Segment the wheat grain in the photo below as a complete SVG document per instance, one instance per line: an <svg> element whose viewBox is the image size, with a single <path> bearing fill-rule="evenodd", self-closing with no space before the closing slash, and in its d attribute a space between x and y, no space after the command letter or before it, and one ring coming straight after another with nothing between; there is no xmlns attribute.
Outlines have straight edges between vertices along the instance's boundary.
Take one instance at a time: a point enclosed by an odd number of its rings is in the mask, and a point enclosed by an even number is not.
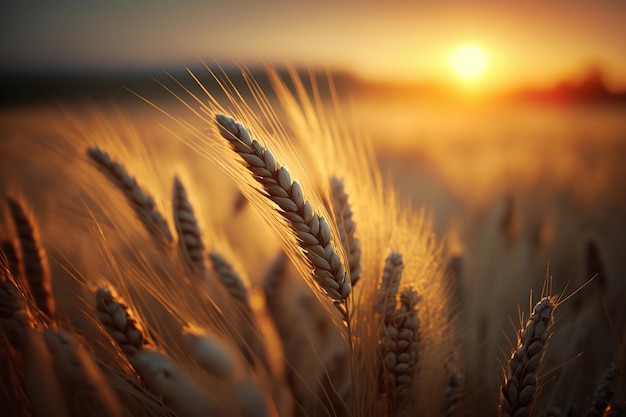
<svg viewBox="0 0 626 417"><path fill-rule="evenodd" d="M21 252L21 262L24 274L29 288L37 307L49 318L54 318L55 314L55 304L52 292L52 288L50 271L46 254L41 244L37 228L32 215L27 214L23 204L9 196L7 200L10 211L18 236Z"/></svg>
<svg viewBox="0 0 626 417"><path fill-rule="evenodd" d="M508 362L508 367L504 383L501 388L499 412L501 417L528 417L531 412L535 396L537 381L537 373L541 364L549 334L549 328L552 322L554 305L550 298L544 297L534 306L532 315L519 333L517 350L512 355Z"/></svg>
<svg viewBox="0 0 626 417"><path fill-rule="evenodd" d="M382 315L383 321L386 325L390 324L393 317L397 304L397 296L404 266L402 255L397 252L391 252L386 259L383 271L378 294L378 301L376 307L376 311Z"/></svg>
<svg viewBox="0 0 626 417"><path fill-rule="evenodd" d="M341 310L345 318L348 317L343 304L351 292L350 283L340 258L331 241L331 233L325 218L316 214L308 201L304 200L303 192L298 182L292 180L287 169L276 162L270 150L260 145L256 140L252 140L249 133L245 128L230 117L218 114L216 118L220 134L229 142L232 148L243 160L246 166L267 193L267 197L278 205L281 214L296 235L307 259L313 268L313 278L325 294L335 301L335 305Z"/></svg>
<svg viewBox="0 0 626 417"><path fill-rule="evenodd" d="M339 227L340 239L348 257L349 273L352 286L356 285L360 277L361 270L360 261L361 255L360 240L355 237L356 229L356 225L354 221L351 206L348 200L348 196L345 192L343 181L335 177L331 177L331 196L333 211Z"/></svg>
<svg viewBox="0 0 626 417"><path fill-rule="evenodd" d="M192 206L188 199L188 196L184 184L175 176L173 186L173 215L176 229L178 236L180 250L184 258L191 269L202 273L205 269L204 255L205 247L203 241L201 232Z"/></svg>
<svg viewBox="0 0 626 417"><path fill-rule="evenodd" d="M619 371L617 366L615 363L611 363L604 371L597 382L586 415L588 417L602 417L604 414L615 392L615 385Z"/></svg>
<svg viewBox="0 0 626 417"><path fill-rule="evenodd" d="M96 292L96 313L100 321L114 341L119 345L122 350L129 358L149 345L144 333L132 317L128 307L117 299L110 290L103 288L99 288Z"/></svg>
<svg viewBox="0 0 626 417"><path fill-rule="evenodd" d="M99 368L83 346L70 334L52 329L46 329L44 333L44 339L48 348L51 353L60 385L65 394L66 402L70 405L73 415L87 415L95 417L119 417L123 415L122 408L115 394L108 384Z"/></svg>
<svg viewBox="0 0 626 417"><path fill-rule="evenodd" d="M87 149L88 156L95 161L100 169L107 177L114 184L123 191L124 195L131 204L135 212L142 221L149 231L164 238L172 242L173 238L166 221L162 214L158 210L154 198L143 190L139 185L134 177L129 174L123 165L116 161L112 160L109 154L96 147L91 147Z"/></svg>

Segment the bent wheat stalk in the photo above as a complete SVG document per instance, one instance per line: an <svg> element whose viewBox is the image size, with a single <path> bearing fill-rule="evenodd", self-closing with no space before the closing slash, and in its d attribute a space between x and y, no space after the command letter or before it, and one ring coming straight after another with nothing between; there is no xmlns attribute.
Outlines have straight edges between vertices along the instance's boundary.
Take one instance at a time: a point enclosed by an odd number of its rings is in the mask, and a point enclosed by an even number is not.
<svg viewBox="0 0 626 417"><path fill-rule="evenodd" d="M14 224L16 229L21 250L21 261L25 278L36 305L47 317L53 319L55 315L55 304L52 292L51 276L46 254L41 245L36 225L32 216L28 215L22 203L8 196L7 201Z"/></svg>
<svg viewBox="0 0 626 417"><path fill-rule="evenodd" d="M350 281L339 256L332 243L330 229L325 218L315 213L309 201L305 201L302 190L298 182L292 181L287 168L277 163L269 149L252 140L248 131L232 118L219 114L216 117L219 132L230 144L232 148L243 160L245 165L265 190L269 199L278 205L281 214L297 237L301 248L313 269L312 273L314 280L325 294L332 299L347 321L346 300L351 292Z"/></svg>
<svg viewBox="0 0 626 417"><path fill-rule="evenodd" d="M112 160L108 153L96 147L91 147L87 149L88 156L96 163L101 170L113 184L120 188L138 216L142 221L149 231L158 236L164 237L168 241L172 241L173 238L166 221L162 214L158 210L154 198L143 190L139 185L134 177L129 174L123 165L116 161Z"/></svg>
<svg viewBox="0 0 626 417"><path fill-rule="evenodd" d="M528 417L531 412L537 384L537 374L545 351L545 347L549 336L549 328L553 319L554 303L547 297L543 297L534 307L532 314L519 334L517 350L512 355L508 362L508 368L504 383L501 387L499 413L501 417Z"/></svg>

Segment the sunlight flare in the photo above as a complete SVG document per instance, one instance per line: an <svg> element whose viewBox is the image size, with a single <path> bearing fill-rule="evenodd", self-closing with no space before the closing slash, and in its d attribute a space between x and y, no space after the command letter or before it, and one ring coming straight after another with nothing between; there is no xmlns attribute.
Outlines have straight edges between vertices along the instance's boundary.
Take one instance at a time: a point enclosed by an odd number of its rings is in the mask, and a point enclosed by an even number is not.
<svg viewBox="0 0 626 417"><path fill-rule="evenodd" d="M449 60L449 65L456 75L463 79L473 79L478 77L484 73L487 67L487 59L483 50L479 47L466 45L455 49L451 54Z"/></svg>

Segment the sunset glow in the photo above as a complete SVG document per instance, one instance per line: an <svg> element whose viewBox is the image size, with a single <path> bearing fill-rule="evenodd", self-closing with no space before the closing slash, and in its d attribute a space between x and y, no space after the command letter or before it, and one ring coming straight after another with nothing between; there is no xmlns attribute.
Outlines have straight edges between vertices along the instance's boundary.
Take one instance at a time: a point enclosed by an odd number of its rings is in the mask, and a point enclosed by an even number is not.
<svg viewBox="0 0 626 417"><path fill-rule="evenodd" d="M452 52L449 62L451 69L460 77L464 79L473 79L478 77L484 73L487 67L487 61L485 53L481 48L474 46L462 46Z"/></svg>

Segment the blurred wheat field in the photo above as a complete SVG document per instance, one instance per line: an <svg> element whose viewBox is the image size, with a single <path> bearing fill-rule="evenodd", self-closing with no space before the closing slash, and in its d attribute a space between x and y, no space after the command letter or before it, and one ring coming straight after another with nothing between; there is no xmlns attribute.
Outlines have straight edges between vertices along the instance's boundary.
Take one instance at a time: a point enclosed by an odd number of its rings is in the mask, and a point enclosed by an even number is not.
<svg viewBox="0 0 626 417"><path fill-rule="evenodd" d="M241 164L228 153L228 147L211 136L214 115L193 112L201 106L185 96L189 109L171 97L151 99L173 116L173 120L142 101L4 109L0 115L2 197L19 196L32 207L52 273L58 320L38 320L34 328L54 327L76 335L96 359L121 402L123 415L199 415L140 377L137 385L148 393L133 400L115 372L133 376L143 362L122 357L101 328L94 329L94 288L111 285L138 312L157 351L168 355L219 402L198 409L220 415L507 415L498 405L509 358L516 349L516 333L541 297L576 294L557 306L532 408L515 415L589 415L596 380L613 361L618 369L608 416L624 413L625 310L622 304L626 290L624 257L626 222L626 116L624 108L535 109L524 107L446 108L436 103L361 97L335 102L325 96L294 116L273 97L268 103L276 112L278 120L249 94L241 93L250 110L227 101L215 87L209 91L225 103L218 106L265 142L301 184L305 194L329 218L335 218L326 205L329 185L323 182L333 164L346 184L363 253L360 279L347 306L354 313L352 334L345 335L340 316L320 293L306 287L307 266L288 232L275 233L281 218L256 194L258 185L242 173L232 174ZM215 312L197 312L198 300L184 292L198 285L194 273L181 265L171 244L165 252L142 225L126 200L86 156L88 146L97 146L123 165L154 198L173 229L171 180L177 176L185 186L208 252L219 251L240 275L265 346L265 354L255 350L246 333L250 314L228 303L227 293L213 283L195 294L217 300L215 308L228 318L217 318ZM422 335L409 408L398 407L388 380L385 393L376 392L381 372L367 358L378 358L381 341L374 324L383 317L365 307L375 299L384 265L390 251L403 253L402 279L418 293L419 301L397 295L398 309L417 310ZM238 406L257 397L238 397L193 363L181 335L181 323L188 325L186 336L209 330L227 339L228 350L241 351L242 372L265 390L258 410ZM267 274L283 249L291 260L284 273L289 277L276 301L268 299ZM38 411L22 398L16 401L10 376L15 364L3 363L3 407L10 413ZM382 169L372 165L363 136L370 136ZM330 117L337 107L353 117L340 126ZM12 238L9 213L5 210L1 238ZM288 313L290 320L272 323L272 308ZM361 371L336 365L354 361L359 356ZM4 341L1 349L14 355L19 349ZM339 241L339 230L330 224L332 239ZM370 392L388 399L380 406ZM354 155L338 155L338 150L354 151ZM338 254L344 261L349 256L343 248ZM74 416L89 409L76 407ZM355 374L369 378L355 381Z"/></svg>

